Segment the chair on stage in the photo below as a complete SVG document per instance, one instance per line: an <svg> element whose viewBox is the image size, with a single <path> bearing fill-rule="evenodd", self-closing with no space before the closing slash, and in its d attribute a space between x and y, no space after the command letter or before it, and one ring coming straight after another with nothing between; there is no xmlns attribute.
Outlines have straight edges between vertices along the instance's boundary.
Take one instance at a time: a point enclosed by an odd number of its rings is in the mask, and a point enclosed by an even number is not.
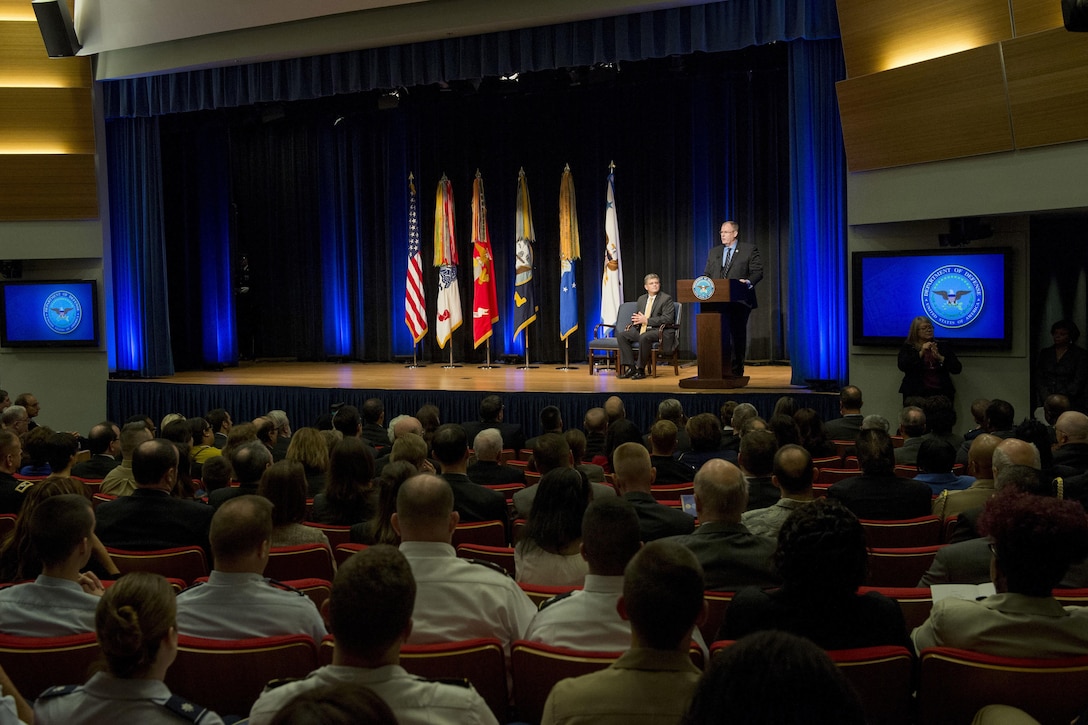
<svg viewBox="0 0 1088 725"><path fill-rule="evenodd" d="M430 679L455 679L469 681L486 702L499 722L508 722L509 701L504 650L499 640L492 638L480 638L465 641L416 645L403 644L400 653L400 665L413 675Z"/></svg>
<svg viewBox="0 0 1088 725"><path fill-rule="evenodd" d="M937 647L923 650L920 655L920 682L918 692L918 722L928 725L957 725L970 722L979 709L989 704L1004 704L1020 708L1045 725L1067 725L1083 711L1088 690L1088 656L1048 659L1002 657L951 648Z"/></svg>
<svg viewBox="0 0 1088 725"><path fill-rule="evenodd" d="M137 571L142 571L156 573L168 578L180 579L188 584L200 577L206 577L209 571L204 551L200 546L188 546L150 551L131 551L107 547L108 552L122 574Z"/></svg>
<svg viewBox="0 0 1088 725"><path fill-rule="evenodd" d="M591 673L608 668L623 652L599 652L574 650L546 645L541 643L519 640L512 644L511 664L515 706L517 710L517 720L532 723L540 723L545 702L552 688L559 680Z"/></svg>
<svg viewBox="0 0 1088 725"><path fill-rule="evenodd" d="M458 523L452 537L452 544L455 548L460 544L474 544L498 547L503 547L507 545L506 527L504 521L492 520L477 522L466 522Z"/></svg>
<svg viewBox="0 0 1088 725"><path fill-rule="evenodd" d="M661 347L661 340L666 329L676 330L679 338L679 331L682 318L682 313L683 303L674 302L674 321L659 326L660 333L659 340L653 343L651 350L650 373L654 378L658 377L658 357ZM668 363L674 368L674 376L679 376L679 341L678 339L672 352L668 357Z"/></svg>
<svg viewBox="0 0 1088 725"><path fill-rule="evenodd" d="M492 546L470 543L462 543L455 546L458 558L473 559L486 561L501 567L511 576L515 576L515 551L513 547L499 546Z"/></svg>
<svg viewBox="0 0 1088 725"><path fill-rule="evenodd" d="M304 521L303 525L308 527L317 529L325 533L331 547L334 548L340 544L350 543L351 539L350 537L351 525L341 525L325 524L308 521Z"/></svg>
<svg viewBox="0 0 1088 725"><path fill-rule="evenodd" d="M617 313L616 324L599 323L594 327L593 336L588 343L588 350L589 374L594 375L597 371L600 359L604 357L605 369L612 368L619 374L618 345L615 335L616 331L625 328L631 318L638 310L638 303L634 301L620 303Z"/></svg>
<svg viewBox="0 0 1088 725"><path fill-rule="evenodd" d="M871 548L899 548L935 545L941 542L943 523L938 516L930 515L916 518L897 520L860 520L865 532L867 545Z"/></svg>
<svg viewBox="0 0 1088 725"><path fill-rule="evenodd" d="M930 567L941 545L899 548L870 548L868 556L869 572L866 585L876 587L915 587L923 575Z"/></svg>
<svg viewBox="0 0 1088 725"><path fill-rule="evenodd" d="M317 667L317 645L308 635L297 635L229 640L202 638L180 635L177 656L167 673L164 681L174 694L190 699L222 715L246 715L268 682L275 679L302 678Z"/></svg>
<svg viewBox="0 0 1088 725"><path fill-rule="evenodd" d="M273 547L270 551L268 563L264 572L265 576L280 581L315 578L331 581L335 578L336 565L330 549L323 544L309 544L281 547Z"/></svg>
<svg viewBox="0 0 1088 725"><path fill-rule="evenodd" d="M100 649L94 632L56 637L22 637L0 634L0 662L20 693L31 703L43 690L56 685L81 684L90 676L91 666L100 658Z"/></svg>

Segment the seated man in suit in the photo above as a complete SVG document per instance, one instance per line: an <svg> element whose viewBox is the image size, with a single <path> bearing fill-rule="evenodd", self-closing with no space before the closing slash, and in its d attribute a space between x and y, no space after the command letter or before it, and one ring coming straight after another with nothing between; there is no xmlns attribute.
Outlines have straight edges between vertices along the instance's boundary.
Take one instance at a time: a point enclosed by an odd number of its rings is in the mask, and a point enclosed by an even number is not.
<svg viewBox="0 0 1088 725"><path fill-rule="evenodd" d="M273 464L273 456L271 450L259 441L252 441L231 450L229 459L234 473L234 478L240 486L223 488L213 491L209 496L209 503L216 509L231 498L244 495L255 495L264 472Z"/></svg>
<svg viewBox="0 0 1088 725"><path fill-rule="evenodd" d="M525 484L525 477L523 469L504 464L500 460L503 444L500 432L496 429L489 428L481 431L477 434L473 442L473 452L476 460L467 467L467 475L475 483L483 485L489 485L515 483Z"/></svg>
<svg viewBox="0 0 1088 725"><path fill-rule="evenodd" d="M655 479L655 470L651 465L651 459L644 446L636 443L623 443L614 450L615 484L617 492L626 500L632 504L638 517L641 541L650 541L669 536L689 534L694 531L694 519L684 511L658 503L652 494L651 487ZM587 533L583 527L583 536Z"/></svg>
<svg viewBox="0 0 1088 725"><path fill-rule="evenodd" d="M853 441L860 429L864 415L861 410L863 404L862 391L857 386L849 385L842 388L840 392L840 417L827 421L824 426L827 437L833 440L848 440Z"/></svg>
<svg viewBox="0 0 1088 725"><path fill-rule="evenodd" d="M773 570L772 559L776 543L770 538L755 536L740 522L748 501L747 484L739 468L723 459L711 459L695 475L695 502L700 525L692 534L672 537L665 540L680 543L692 550L703 567L707 589L722 590L735 590L751 585L770 587L778 584L780 580Z"/></svg>
<svg viewBox="0 0 1088 725"><path fill-rule="evenodd" d="M463 426L468 440L472 441L481 430L488 428L499 429L503 442L503 448L517 451L525 447L525 436L521 424L505 422L504 417L504 403L498 395L488 395L480 402L479 411L480 420L464 422Z"/></svg>
<svg viewBox="0 0 1088 725"><path fill-rule="evenodd" d="M800 445L788 444L779 449L774 453L772 483L780 492L780 498L774 505L764 508L748 510L742 515L742 522L752 534L777 539L780 530L785 521L794 510L812 502L815 498L812 485L816 472L810 453Z"/></svg>
<svg viewBox="0 0 1088 725"><path fill-rule="evenodd" d="M662 354L670 354L677 343L675 330L665 330L662 335L658 328L664 324L672 324L675 320L675 305L671 296L660 291L661 285L659 275L652 273L645 276L643 285L647 292L638 298L638 311L633 314L631 320L617 320L616 338L620 356L620 363L626 369L617 377L621 378L642 379L646 377L645 370L651 358L651 349L654 343L660 341ZM633 353L633 343L639 344L638 361L636 365ZM619 330L619 326L626 326L626 329Z"/></svg>
<svg viewBox="0 0 1088 725"><path fill-rule="evenodd" d="M120 430L116 424L109 421L104 421L92 427L87 438L87 446L91 455L89 459L75 464L72 469L72 476L87 479L102 479L121 463L116 457L121 453L120 442Z"/></svg>
<svg viewBox="0 0 1088 725"><path fill-rule="evenodd" d="M554 686L545 703L542 725L577 722L625 725L631 722L679 722L685 713L701 674L689 659L688 650L694 628L706 618L706 607L703 598L704 581L699 563L690 551L669 539L647 543L635 556L625 569L622 595L617 605L621 616L629 620L631 625L630 649L606 669L580 677L563 679Z"/></svg>
<svg viewBox="0 0 1088 725"><path fill-rule="evenodd" d="M894 472L895 461L891 439L886 432L879 430L862 430L855 443L862 474L835 483L829 488L827 496L839 500L860 519L879 520L906 519L929 515L931 510L932 493L928 485L918 481L897 477Z"/></svg>
<svg viewBox="0 0 1088 725"><path fill-rule="evenodd" d="M441 477L449 483L454 495L454 506L462 521L470 522L500 520L506 522L508 518L505 497L500 493L487 489L471 480L466 473L469 451L464 428L458 424L444 424L437 429L432 440L433 453L441 465Z"/></svg>
<svg viewBox="0 0 1088 725"><path fill-rule="evenodd" d="M134 451L132 469L137 489L130 494L98 506L96 533L104 545L122 549L144 551L194 545L200 546L210 553L208 534L214 509L205 504L173 498L171 494L176 481L179 458L177 449L173 443L162 439L152 439L140 444Z"/></svg>
<svg viewBox="0 0 1088 725"><path fill-rule="evenodd" d="M656 470L655 482L659 484L677 484L688 483L694 480L695 469L690 465L679 460L674 457L679 430L673 422L668 420L659 420L650 428L649 439L651 451L651 464Z"/></svg>

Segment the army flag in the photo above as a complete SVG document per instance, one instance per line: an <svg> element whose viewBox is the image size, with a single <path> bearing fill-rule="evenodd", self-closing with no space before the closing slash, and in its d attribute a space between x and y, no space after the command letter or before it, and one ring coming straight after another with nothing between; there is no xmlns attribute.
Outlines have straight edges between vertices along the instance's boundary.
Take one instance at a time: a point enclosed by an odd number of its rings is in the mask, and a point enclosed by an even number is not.
<svg viewBox="0 0 1088 725"><path fill-rule="evenodd" d="M436 338L440 348L444 348L455 330L462 325L462 311L457 279L457 271L458 259L455 236L455 218L452 185L444 173L437 187L435 215L433 265L439 267L440 276L436 320Z"/></svg>
<svg viewBox="0 0 1088 725"><path fill-rule="evenodd" d="M530 200L524 169L519 169L515 226L515 287L514 291L515 313L515 324L514 339L531 324L536 321L538 309L535 302L534 285L533 280L535 235Z"/></svg>
<svg viewBox="0 0 1088 725"><path fill-rule="evenodd" d="M580 246L574 185L569 165L566 165L562 176L560 196L560 226L559 230L560 242L561 287L560 294L560 339L564 341L578 329L578 306L575 271L575 263L580 257Z"/></svg>
<svg viewBox="0 0 1088 725"><path fill-rule="evenodd" d="M413 337L414 343L418 344L428 332L428 324L426 310L425 291L423 285L421 251L421 239L418 215L417 196L413 177L410 173L409 178L408 244L408 261L406 281L405 308L405 322Z"/></svg>
<svg viewBox="0 0 1088 725"><path fill-rule="evenodd" d="M472 212L473 226L473 267L474 283L473 306L473 328L474 348L477 348L491 337L493 324L499 320L496 284L491 244L487 220L487 214L483 182L479 170L477 170L473 186Z"/></svg>
<svg viewBox="0 0 1088 725"><path fill-rule="evenodd" d="M602 281L601 322L607 325L615 325L619 306L624 301L622 272L617 214L615 207L614 178L614 165L610 164L606 192L605 231L606 236L603 274Z"/></svg>

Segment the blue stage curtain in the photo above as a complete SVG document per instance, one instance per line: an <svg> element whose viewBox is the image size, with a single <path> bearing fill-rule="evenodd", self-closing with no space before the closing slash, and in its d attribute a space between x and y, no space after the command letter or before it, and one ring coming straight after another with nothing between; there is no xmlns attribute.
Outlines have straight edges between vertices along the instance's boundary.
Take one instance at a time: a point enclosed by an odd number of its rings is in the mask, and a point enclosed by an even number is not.
<svg viewBox="0 0 1088 725"><path fill-rule="evenodd" d="M848 346L847 311L845 183L845 159L834 82L845 78L845 66L839 41L797 41L789 44L791 186L789 278L789 351L793 384L804 384L806 379L826 379L846 383Z"/></svg>
<svg viewBox="0 0 1088 725"><path fill-rule="evenodd" d="M145 119L117 119L107 123L107 153L108 161L112 282L114 314L114 332L109 347L110 369L143 377L165 376L174 374L171 346L164 237L161 161L158 118Z"/></svg>
<svg viewBox="0 0 1088 725"><path fill-rule="evenodd" d="M719 2L518 30L327 55L103 82L106 117L145 116L252 105L256 103L304 100L384 88L405 87L534 71L707 52L729 51L776 41L838 38L839 32L834 0L730 0Z"/></svg>

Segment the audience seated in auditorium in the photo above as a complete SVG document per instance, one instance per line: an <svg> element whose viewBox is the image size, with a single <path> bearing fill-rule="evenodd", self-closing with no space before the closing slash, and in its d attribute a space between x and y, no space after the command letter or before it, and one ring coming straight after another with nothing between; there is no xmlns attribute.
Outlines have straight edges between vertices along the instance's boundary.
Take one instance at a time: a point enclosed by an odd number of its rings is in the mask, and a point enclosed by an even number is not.
<svg viewBox="0 0 1088 725"><path fill-rule="evenodd" d="M34 519L34 513L39 503L50 497L68 494L76 494L90 501L86 486L76 478L50 477L36 483L27 483L28 487L13 531L6 536L0 546L0 582L19 582L33 579L43 572L42 563L31 542L31 523ZM120 573L96 534L92 532L90 539L92 547L92 557L88 568L102 578L114 578Z"/></svg>
<svg viewBox="0 0 1088 725"><path fill-rule="evenodd" d="M78 440L73 434L65 432L57 432L49 436L46 440L45 446L47 463L52 475L64 477L70 476L79 448Z"/></svg>
<svg viewBox="0 0 1088 725"><path fill-rule="evenodd" d="M0 513L18 514L22 505L25 492L33 484L14 478L20 466L22 451L22 445L19 437L14 431L6 430L0 430Z"/></svg>
<svg viewBox="0 0 1088 725"><path fill-rule="evenodd" d="M981 426L981 432L989 433L1003 439L1013 437L1015 432L1015 414L1013 406L1007 401L995 398L986 405ZM970 443L974 436L968 434L957 452L957 463L967 463ZM975 413L975 404L973 403L971 412Z"/></svg>
<svg viewBox="0 0 1088 725"><path fill-rule="evenodd" d="M721 443L722 433L716 417L708 413L703 413L690 417L685 425L691 444L692 449L677 456L679 460L690 465L697 471L706 462L713 459L720 459L732 462L737 462L737 451L723 448Z"/></svg>
<svg viewBox="0 0 1088 725"><path fill-rule="evenodd" d="M1046 397L1042 405L1043 418L1049 429L1052 445L1057 443L1057 437L1054 428L1055 424L1062 414L1072 409L1070 402L1067 396L1059 394L1054 394Z"/></svg>
<svg viewBox="0 0 1088 725"><path fill-rule="evenodd" d="M0 389L0 412L2 412L12 405L12 402L9 394L7 390Z"/></svg>
<svg viewBox="0 0 1088 725"><path fill-rule="evenodd" d="M274 421L270 418L266 416L261 416L251 421L255 427L257 438L268 450L271 456L279 443L279 431Z"/></svg>
<svg viewBox="0 0 1088 725"><path fill-rule="evenodd" d="M500 461L503 444L501 434L497 429L487 428L478 433L473 442L473 452L476 460L467 467L466 474L475 484L486 485L517 483L525 484L525 477L522 469L504 464Z"/></svg>
<svg viewBox="0 0 1088 725"><path fill-rule="evenodd" d="M1088 554L1088 518L1079 503L1026 494L998 494L988 503L979 522L981 532L992 540L994 585L998 593L980 601L948 598L935 603L927 621L913 631L912 637L917 651L934 646L953 647L1006 657L1048 657L1081 656L1088 654L1088 609L1081 607L1063 607L1051 594L1071 564L1082 561Z"/></svg>
<svg viewBox="0 0 1088 725"><path fill-rule="evenodd" d="M952 445L954 450L958 449L964 442L964 436L954 431L957 420L956 410L952 402L947 396L938 395L924 398L921 406L926 417L926 423L928 430L927 437L941 439Z"/></svg>
<svg viewBox="0 0 1088 725"><path fill-rule="evenodd" d="M763 508L746 510L742 516L741 522L752 534L777 539L779 531L791 513L814 500L812 484L815 478L817 470L808 451L799 445L794 444L781 447L774 453L772 483L780 493L780 497L773 505Z"/></svg>
<svg viewBox="0 0 1088 725"><path fill-rule="evenodd" d="M201 485L204 491L203 496L208 496L213 491L228 487L230 485L233 473L230 463L224 456L214 456L206 461L202 467Z"/></svg>
<svg viewBox="0 0 1088 725"><path fill-rule="evenodd" d="M655 482L659 484L673 484L688 483L693 480L695 471L692 466L675 458L676 441L679 430L675 424L667 420L659 420L652 426L648 437L651 454L650 461L656 472Z"/></svg>
<svg viewBox="0 0 1088 725"><path fill-rule="evenodd" d="M195 477L199 478L204 463L211 458L222 455L222 451L214 445L214 433L209 423L202 417L189 418L188 421L193 443L191 454L192 470Z"/></svg>
<svg viewBox="0 0 1088 725"><path fill-rule="evenodd" d="M92 555L92 542L95 520L91 504L86 498L77 494L64 494L50 497L40 502L33 512L29 527L30 544L42 567L42 572L33 582L20 584L0 590L0 631L10 635L29 637L55 637L94 631L94 610L104 589L94 572L83 572Z"/></svg>
<svg viewBox="0 0 1088 725"><path fill-rule="evenodd" d="M178 652L178 634L176 624L176 598L170 584L160 575L143 572L126 574L102 596L95 617L95 629L106 667L80 686L58 686L45 691L35 702L34 714L37 725L92 725L105 722L128 723L190 722L196 725L221 725L223 721L217 714L171 693L163 681ZM230 683L215 683L227 687Z"/></svg>
<svg viewBox="0 0 1088 725"><path fill-rule="evenodd" d="M556 434L545 434L538 437L530 463L542 475L558 468L572 468L574 464L572 452L564 436ZM513 494L513 503L518 516L524 518L528 516L538 491L538 485L531 485ZM616 491L611 486L595 483L590 484L594 499L615 497Z"/></svg>
<svg viewBox="0 0 1088 725"><path fill-rule="evenodd" d="M747 725L780 725L784 723L803 723L807 725L864 725L866 721L862 706L854 689L838 667L823 650L805 638L781 631L767 631L748 636L726 649L711 662L696 691L690 708L681 722L685 725L712 725L723 722L724 713L744 713L741 721Z"/></svg>
<svg viewBox="0 0 1088 725"><path fill-rule="evenodd" d="M364 403L361 410L362 426L360 433L361 437L375 448L386 448L391 444L384 426L385 422L385 412L384 403L378 398L369 398Z"/></svg>
<svg viewBox="0 0 1088 725"><path fill-rule="evenodd" d="M205 504L173 498L171 494L177 477L178 455L176 447L168 441L153 439L140 444L134 451L132 469L137 488L131 494L100 505L97 510L97 535L106 546L129 550L143 551L193 545L198 545L209 551L208 532L214 509Z"/></svg>
<svg viewBox="0 0 1088 725"><path fill-rule="evenodd" d="M227 444L228 435L233 425L231 417L228 411L223 408L216 408L209 411L203 416L211 426L215 437L213 445L221 450L223 450Z"/></svg>
<svg viewBox="0 0 1088 725"><path fill-rule="evenodd" d="M271 546L278 547L317 543L330 547L327 535L319 529L302 524L306 517L306 493L307 485L303 466L299 462L285 459L272 464L262 475L257 494L274 504L271 515L272 527L270 538ZM212 545L214 551L215 544L213 536ZM211 528L215 530L215 519Z"/></svg>
<svg viewBox="0 0 1088 725"><path fill-rule="evenodd" d="M861 523L849 510L836 501L821 499L798 508L784 523L779 533L774 563L783 582L781 588L767 593L754 586L738 591L729 607L717 639L735 640L760 630L779 629L808 638L824 649L845 649L886 645L909 646L904 618L897 602L875 591L859 595L856 590L865 582L868 568L866 538Z"/></svg>
<svg viewBox="0 0 1088 725"><path fill-rule="evenodd" d="M441 477L449 483L454 496L454 507L462 521L469 522L496 520L507 521L507 509L505 497L499 493L485 488L473 482L467 475L467 461L470 456L465 428L458 424L444 424L436 430L432 443L433 453L442 467Z"/></svg>
<svg viewBox="0 0 1088 725"><path fill-rule="evenodd" d="M497 637L508 654L512 642L522 637L536 609L531 600L503 570L490 564L459 558L450 542L460 517L454 509L454 496L449 484L440 477L424 474L409 479L401 485L392 524L402 540L400 550L408 561L418 588L412 630L407 640L413 644L457 641L481 637Z"/></svg>
<svg viewBox="0 0 1088 725"><path fill-rule="evenodd" d="M368 725L400 725L391 708L372 689L349 681L315 687L295 696L269 721L271 725L300 725L304 723L315 725L357 725L362 722Z"/></svg>
<svg viewBox="0 0 1088 725"><path fill-rule="evenodd" d="M779 442L775 435L769 431L753 431L742 437L738 459L738 465L744 473L748 484L749 499L747 507L749 511L773 506L780 498L779 491L772 482L773 467L775 453L779 447Z"/></svg>
<svg viewBox="0 0 1088 725"><path fill-rule="evenodd" d="M1037 477L1049 480L1041 471L1041 453L1034 444L1015 438L1000 439L995 447L991 462L995 484L995 491L1001 488L996 482L1000 477L1002 470L1013 465L1028 466L1039 472ZM956 523L949 536L949 544L980 537L976 525L985 500L973 507L966 508L957 515Z"/></svg>
<svg viewBox="0 0 1088 725"><path fill-rule="evenodd" d="M1055 476L1074 476L1088 472L1088 415L1075 411L1067 411L1059 417L1054 427L1057 444L1053 452L1052 469Z"/></svg>
<svg viewBox="0 0 1088 725"><path fill-rule="evenodd" d="M677 455L691 449L691 443L685 427L687 419L680 401L675 398L667 398L659 403L655 422L666 421L673 423L677 430L676 441L673 454ZM649 434L644 437L644 444L649 448L651 444Z"/></svg>
<svg viewBox="0 0 1088 725"><path fill-rule="evenodd" d="M897 477L894 472L895 461L891 439L885 432L878 430L865 430L858 433L855 446L862 474L836 482L829 488L827 496L839 500L861 519L882 520L906 519L929 515L931 510L932 493L928 485L914 480Z"/></svg>
<svg viewBox="0 0 1088 725"><path fill-rule="evenodd" d="M440 412L437 406L430 403L421 406L414 416L420 421L423 428L423 439L430 445L437 428L441 425L440 416Z"/></svg>
<svg viewBox="0 0 1088 725"><path fill-rule="evenodd" d="M24 407L16 405L11 405L4 409L3 413L0 417L0 428L11 431L21 437L27 433L29 419Z"/></svg>
<svg viewBox="0 0 1088 725"><path fill-rule="evenodd" d="M391 461L390 457L392 452L391 448L397 440L408 435L414 435L423 439L424 431L423 426L418 418L408 415L397 415L389 423L385 451L375 459L375 476L380 476L385 465ZM429 445L424 445L424 457L429 451ZM426 444L429 439L424 439Z"/></svg>
<svg viewBox="0 0 1088 725"><path fill-rule="evenodd" d="M632 558L625 571L622 595L617 605L621 616L629 620L631 627L630 649L606 669L583 676L561 680L554 686L545 703L541 725L626 725L633 722L676 722L687 709L702 672L691 663L688 651L693 630L706 617L706 606L703 600L704 579L698 562L690 551L672 541L662 540L648 543Z"/></svg>
<svg viewBox="0 0 1088 725"><path fill-rule="evenodd" d="M586 410L583 421L583 426L587 441L586 451L583 460L590 461L598 456L605 455L605 437L608 426L608 418L603 408L596 407Z"/></svg>
<svg viewBox="0 0 1088 725"><path fill-rule="evenodd" d="M232 498L238 496L256 494L262 477L267 469L273 462L270 449L260 441L252 441L232 449L229 457L234 475L234 479L238 482L238 486L213 491L209 496L209 503L216 508Z"/></svg>
<svg viewBox="0 0 1088 725"><path fill-rule="evenodd" d="M837 455L837 447L831 443L826 433L823 422L817 411L811 408L801 408L793 416L800 438L800 444L807 449L814 458L822 458Z"/></svg>
<svg viewBox="0 0 1088 725"><path fill-rule="evenodd" d="M88 459L75 464L72 469L72 475L83 479L94 480L100 480L121 463L117 457L121 454L120 435L120 429L116 424L109 421L104 421L91 428L86 439L87 448L91 455Z"/></svg>
<svg viewBox="0 0 1088 725"><path fill-rule="evenodd" d="M55 432L49 426L39 426L24 435L23 446L25 462L19 470L20 475L30 477L44 477L49 475L52 471L48 464L47 441Z"/></svg>
<svg viewBox="0 0 1088 725"><path fill-rule="evenodd" d="M394 461L385 467L382 473L375 481L375 487L378 491L377 512L372 520L351 526L351 542L364 544L383 543L398 546L401 542L399 534L393 529L391 520L396 508L396 501L400 486L408 479L421 473L433 473L433 471L420 471L408 461ZM394 446L400 444L399 440Z"/></svg>
<svg viewBox="0 0 1088 725"><path fill-rule="evenodd" d="M696 508L700 525L692 534L674 537L666 540L681 543L693 551L703 568L708 590L735 590L748 585L771 586L778 584L779 578L773 571L771 561L775 546L773 539L752 535L741 522L741 517L747 506L747 485L739 468L725 460L711 459L698 471L694 480Z"/></svg>
<svg viewBox="0 0 1088 725"><path fill-rule="evenodd" d="M34 723L32 707L21 694L4 669L0 666L0 722L4 725L15 725L15 723ZM7 395L5 391L0 391L0 398L6 399Z"/></svg>
<svg viewBox="0 0 1088 725"><path fill-rule="evenodd" d="M829 420L824 424L824 431L831 440L854 440L859 430L864 416L861 410L863 404L862 391L857 386L847 385L840 390L839 399L839 405L840 417Z"/></svg>
<svg viewBox="0 0 1088 725"><path fill-rule="evenodd" d="M603 407L607 420L608 427L617 421L626 418L626 412L624 403L620 397L613 395L606 399Z"/></svg>
<svg viewBox="0 0 1088 725"><path fill-rule="evenodd" d="M991 400L984 398L979 398L972 401L970 409L974 425L964 433L964 444L969 445L970 441L979 435L986 432L985 426L986 412Z"/></svg>
<svg viewBox="0 0 1088 725"><path fill-rule="evenodd" d="M369 688L387 705L401 725L421 725L439 722L492 724L497 722L485 702L470 685L427 680L407 673L399 664L401 646L415 634L419 624L412 612L424 604L426 583L420 581L402 554L392 547L377 545L353 555L337 573L330 598L324 609L334 640L332 663L315 670L302 680L273 683L266 688L249 713L250 725L265 725L297 697L331 685L350 684L353 689ZM440 479L429 477L444 486Z"/></svg>
<svg viewBox="0 0 1088 725"><path fill-rule="evenodd" d="M264 417L272 421L276 435L276 439L272 451L274 461L282 460L286 457L286 453L289 448L292 437L292 431L289 419L285 411L277 409L268 411Z"/></svg>
<svg viewBox="0 0 1088 725"><path fill-rule="evenodd" d="M916 465L919 448L925 438L927 430L925 413L920 407L911 405L901 409L899 417L899 426L898 431L903 440L902 446L894 450L895 465Z"/></svg>
<svg viewBox="0 0 1088 725"><path fill-rule="evenodd" d="M39 415L41 407L38 400L34 394L30 393L21 393L14 399L14 405L23 407L26 412L28 420L27 425L27 430L32 431L40 425L34 419Z"/></svg>
<svg viewBox="0 0 1088 725"><path fill-rule="evenodd" d="M313 601L302 593L278 588L267 581L263 575L268 562L271 543L273 503L261 496L245 495L226 502L215 512L210 529L210 540L214 563L208 582L193 586L177 596L177 627L182 635L216 639L238 639L306 633L319 643L326 633L324 623Z"/></svg>
<svg viewBox="0 0 1088 725"><path fill-rule="evenodd" d="M602 466L588 462L583 462L587 443L585 435L581 430L575 428L562 433L571 451L572 459L575 463L575 469L583 473L590 482L596 484L603 484L605 480L605 472Z"/></svg>
<svg viewBox="0 0 1088 725"><path fill-rule="evenodd" d="M486 428L494 428L500 431L504 448L517 451L525 447L525 437L521 424L506 422L504 418L504 403L498 395L488 395L479 404L479 420L464 422L463 427L468 440L473 440L480 431Z"/></svg>
<svg viewBox="0 0 1088 725"><path fill-rule="evenodd" d="M606 473L613 473L613 455L616 448L622 444L630 442L642 445L642 434L637 425L626 417L622 417L609 424L605 437L605 447L604 456L599 456L592 462L603 466Z"/></svg>
<svg viewBox="0 0 1088 725"><path fill-rule="evenodd" d="M326 479L325 491L314 496L312 520L319 523L338 525L352 525L369 520L376 509L374 492L371 483L373 476L373 447L360 438L346 436L332 451Z"/></svg>
<svg viewBox="0 0 1088 725"><path fill-rule="evenodd" d="M581 586L589 567L581 554L581 527L584 514L592 496L588 482L573 468L561 467L544 474L536 487L539 491L535 497L522 535L515 548L515 566L517 581L541 586Z"/></svg>
<svg viewBox="0 0 1088 725"><path fill-rule="evenodd" d="M952 472L956 454L955 448L949 443L939 438L930 438L926 437L918 449L917 461L918 473L913 480L928 484L933 494L938 496L947 491L961 491L970 487L974 482L974 477L969 475L958 475Z"/></svg>
<svg viewBox="0 0 1088 725"><path fill-rule="evenodd" d="M658 503L650 490L656 479L650 456L643 445L636 443L625 443L614 451L615 471L615 487L618 494L632 505L638 517L641 540L645 542L674 535L691 534L694 529L694 518L681 510ZM674 426L670 421L658 421L657 425Z"/></svg>
<svg viewBox="0 0 1088 725"><path fill-rule="evenodd" d="M972 440L966 474L976 479L968 488L959 491L945 490L932 502L932 512L943 520L948 517L955 516L968 509L982 506L994 493L994 474L993 463L994 451L1002 439L988 434L981 434Z"/></svg>
<svg viewBox="0 0 1088 725"><path fill-rule="evenodd" d="M564 427L560 409L557 406L549 405L542 408L539 414L540 428L540 434L553 433L564 434ZM524 447L528 449L535 447L537 435L525 441Z"/></svg>
<svg viewBox="0 0 1088 725"><path fill-rule="evenodd" d="M238 448L250 442L258 441L256 426L249 422L234 424L227 436L227 444L221 449L224 456L231 460L234 451Z"/></svg>
<svg viewBox="0 0 1088 725"><path fill-rule="evenodd" d="M349 405L341 405L335 412L332 419L333 428L342 433L344 439L361 437L362 421L359 411L355 406Z"/></svg>
<svg viewBox="0 0 1088 725"><path fill-rule="evenodd" d="M307 497L311 498L324 490L329 462L329 449L317 428L303 427L295 432L292 436L285 456L286 460L299 462L303 467L307 485Z"/></svg>

